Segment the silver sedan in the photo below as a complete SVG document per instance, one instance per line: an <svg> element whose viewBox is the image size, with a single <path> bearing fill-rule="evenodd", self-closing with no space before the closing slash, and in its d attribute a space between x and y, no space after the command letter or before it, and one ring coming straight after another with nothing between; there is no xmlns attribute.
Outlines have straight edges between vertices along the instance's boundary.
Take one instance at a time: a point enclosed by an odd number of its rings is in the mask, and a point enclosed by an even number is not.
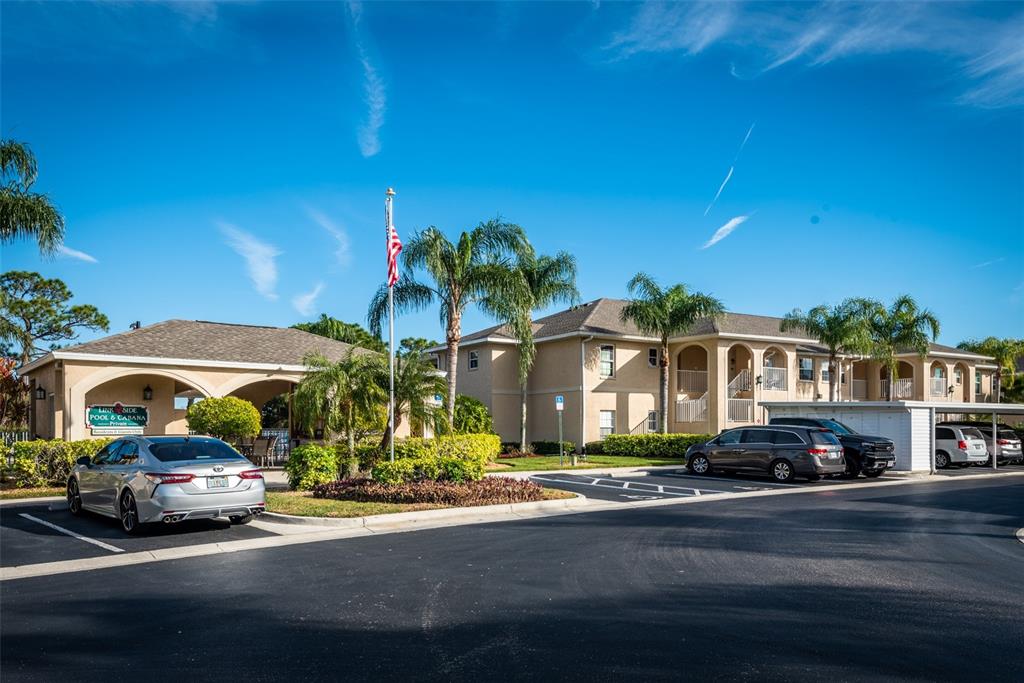
<svg viewBox="0 0 1024 683"><path fill-rule="evenodd" d="M246 524L265 510L265 489L262 471L220 439L196 436L129 436L114 441L93 456L79 458L68 479L67 497L71 513L77 515L87 510L118 519L125 533L136 534L144 523L175 523L188 519L227 517L233 524Z"/></svg>

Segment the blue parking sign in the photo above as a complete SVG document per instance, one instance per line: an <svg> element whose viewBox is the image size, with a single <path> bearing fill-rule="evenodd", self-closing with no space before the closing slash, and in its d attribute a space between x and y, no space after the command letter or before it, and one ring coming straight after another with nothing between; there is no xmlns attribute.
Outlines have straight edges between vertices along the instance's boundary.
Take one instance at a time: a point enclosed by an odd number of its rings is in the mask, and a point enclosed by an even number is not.
<svg viewBox="0 0 1024 683"><path fill-rule="evenodd" d="M564 395L555 395L555 405L557 411L564 411Z"/></svg>

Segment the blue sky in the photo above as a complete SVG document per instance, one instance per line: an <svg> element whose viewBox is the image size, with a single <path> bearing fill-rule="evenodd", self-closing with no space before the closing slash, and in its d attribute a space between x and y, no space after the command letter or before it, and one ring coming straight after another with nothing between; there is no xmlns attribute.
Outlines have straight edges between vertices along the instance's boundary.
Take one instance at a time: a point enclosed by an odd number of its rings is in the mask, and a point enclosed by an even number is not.
<svg viewBox="0 0 1024 683"><path fill-rule="evenodd" d="M27 243L3 247L2 269L31 269L66 280L80 302L96 304L110 316L112 332L175 317L286 326L325 313L363 323L368 300L384 276L383 199L385 187L396 187L395 222L401 236L432 224L451 234L499 214L523 226L540 252L569 251L578 257L582 298L623 297L626 280L639 270L719 296L732 311L774 315L856 295L887 299L907 291L940 316L945 344L983 335L1024 336L1024 41L1024 3L951 4L419 4L263 3L93 4L5 2L0 8L2 136L30 142L40 162L39 190L49 193L67 217L67 253L47 262ZM435 311L399 318L396 335L443 338ZM465 320L466 332L490 323L475 310Z"/></svg>

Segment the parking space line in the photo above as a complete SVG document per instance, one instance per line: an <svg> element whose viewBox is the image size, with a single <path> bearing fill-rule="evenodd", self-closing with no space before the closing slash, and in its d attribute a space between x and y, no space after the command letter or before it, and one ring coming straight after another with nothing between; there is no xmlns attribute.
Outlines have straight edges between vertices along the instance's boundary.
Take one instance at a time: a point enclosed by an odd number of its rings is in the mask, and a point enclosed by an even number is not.
<svg viewBox="0 0 1024 683"><path fill-rule="evenodd" d="M660 473L656 476L663 477L668 477L685 479L690 480L705 480L724 481L732 483L752 484L770 488L779 487L803 487L798 484L790 484L771 481L762 482L746 479L736 478L738 479L732 479L702 475L694 475L678 474L674 473Z"/></svg>
<svg viewBox="0 0 1024 683"><path fill-rule="evenodd" d="M641 489L629 489L628 484L638 482L623 482L617 485L613 485L575 480L570 480L550 478L538 476L533 476L532 479L554 483L559 483L572 485L591 486L612 489L622 491L634 491L641 492ZM669 487L692 492L690 493L683 493L671 491L664 491L664 486L659 486L660 491L642 491L653 494L659 493L666 496L692 497L702 495L698 489L686 487ZM706 489L705 492L710 493L728 493L723 491L711 490ZM604 480L595 478L595 482L605 481ZM653 484L644 484L650 486L658 486Z"/></svg>
<svg viewBox="0 0 1024 683"><path fill-rule="evenodd" d="M19 516L80 540L90 543L114 553L126 552L122 549L98 540L87 537L49 522L25 513L19 513Z"/></svg>

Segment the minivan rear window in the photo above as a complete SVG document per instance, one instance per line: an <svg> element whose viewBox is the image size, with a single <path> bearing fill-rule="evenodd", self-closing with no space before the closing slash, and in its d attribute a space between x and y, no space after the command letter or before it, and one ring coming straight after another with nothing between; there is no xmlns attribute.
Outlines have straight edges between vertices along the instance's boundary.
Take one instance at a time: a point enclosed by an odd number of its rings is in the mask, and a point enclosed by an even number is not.
<svg viewBox="0 0 1024 683"><path fill-rule="evenodd" d="M830 431L811 431L810 434L811 439L814 444L841 445L839 444L841 443L835 434Z"/></svg>
<svg viewBox="0 0 1024 683"><path fill-rule="evenodd" d="M979 439L979 440L984 438L980 431L975 428L962 428L961 430L964 436Z"/></svg>
<svg viewBox="0 0 1024 683"><path fill-rule="evenodd" d="M172 462L196 460L218 460L245 459L243 456L226 444L220 441L196 440L187 440L183 439L179 441L166 441L151 443L149 447L150 452L158 459L163 462Z"/></svg>

